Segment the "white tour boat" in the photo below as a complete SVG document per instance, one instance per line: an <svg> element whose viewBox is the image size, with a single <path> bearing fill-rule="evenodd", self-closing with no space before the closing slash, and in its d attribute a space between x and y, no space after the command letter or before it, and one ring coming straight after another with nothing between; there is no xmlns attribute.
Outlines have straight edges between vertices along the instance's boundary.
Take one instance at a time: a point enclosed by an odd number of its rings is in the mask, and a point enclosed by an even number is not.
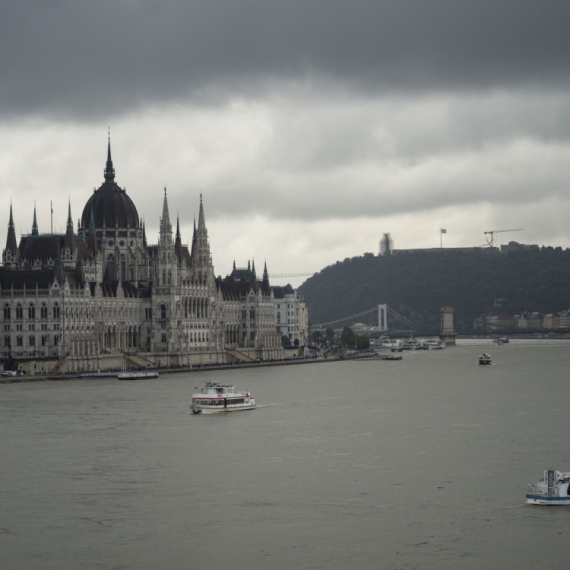
<svg viewBox="0 0 570 570"><path fill-rule="evenodd" d="M552 469L544 470L544 478L539 479L538 484L529 484L526 496L526 502L529 504L542 505L570 505L570 472L565 473Z"/></svg>
<svg viewBox="0 0 570 570"><path fill-rule="evenodd" d="M252 409L256 407L255 399L250 395L249 391L241 392L234 392L234 385L224 385L217 381L209 381L201 390L201 392L193 394L191 408L194 413L218 413Z"/></svg>

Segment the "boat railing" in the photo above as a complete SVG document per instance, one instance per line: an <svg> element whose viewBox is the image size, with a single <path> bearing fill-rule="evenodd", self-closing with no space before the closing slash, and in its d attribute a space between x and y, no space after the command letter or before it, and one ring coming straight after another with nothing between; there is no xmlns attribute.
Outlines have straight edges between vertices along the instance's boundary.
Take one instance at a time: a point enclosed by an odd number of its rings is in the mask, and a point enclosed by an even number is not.
<svg viewBox="0 0 570 570"><path fill-rule="evenodd" d="M553 497L558 496L558 487L549 487L542 485L537 485L532 483L528 485L527 490L529 495L536 495L548 497Z"/></svg>

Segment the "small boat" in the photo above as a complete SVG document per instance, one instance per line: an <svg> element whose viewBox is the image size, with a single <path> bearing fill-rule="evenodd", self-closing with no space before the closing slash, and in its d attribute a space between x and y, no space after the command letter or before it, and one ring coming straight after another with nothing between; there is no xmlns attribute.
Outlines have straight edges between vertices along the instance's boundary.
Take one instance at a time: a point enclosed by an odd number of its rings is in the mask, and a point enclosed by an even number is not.
<svg viewBox="0 0 570 570"><path fill-rule="evenodd" d="M423 346L429 350L441 350L446 348L446 346L445 342L435 338L431 338L433 339L428 339L424 341L423 342Z"/></svg>
<svg viewBox="0 0 570 570"><path fill-rule="evenodd" d="M122 372L117 375L119 380L139 380L157 378L159 376L158 372L143 372L131 371L129 372Z"/></svg>
<svg viewBox="0 0 570 570"><path fill-rule="evenodd" d="M411 336L410 339L406 339L402 342L402 346L403 350L412 350L421 349L421 344L419 340L415 339Z"/></svg>
<svg viewBox="0 0 570 570"><path fill-rule="evenodd" d="M117 375L119 380L140 380L147 379L158 378L159 374L155 371L131 371L127 370L126 365L126 358L124 353L123 355L122 371Z"/></svg>
<svg viewBox="0 0 570 570"><path fill-rule="evenodd" d="M402 355L388 354L390 355L384 355L380 357L382 359L380 360L394 361L398 361L403 359Z"/></svg>
<svg viewBox="0 0 570 570"><path fill-rule="evenodd" d="M565 473L552 469L544 470L544 477L540 479L537 484L529 484L526 496L526 502L529 504L542 505L570 505L570 472Z"/></svg>
<svg viewBox="0 0 570 570"><path fill-rule="evenodd" d="M491 355L487 353L485 353L479 356L479 365L490 365L492 364Z"/></svg>
<svg viewBox="0 0 570 570"><path fill-rule="evenodd" d="M93 379L116 378L117 378L118 374L117 372L88 372L80 374L80 378Z"/></svg>
<svg viewBox="0 0 570 570"><path fill-rule="evenodd" d="M191 408L194 413L218 413L254 409L256 406L255 399L250 395L249 391L241 392L234 392L234 385L226 385L216 381L208 381L200 392L193 394Z"/></svg>

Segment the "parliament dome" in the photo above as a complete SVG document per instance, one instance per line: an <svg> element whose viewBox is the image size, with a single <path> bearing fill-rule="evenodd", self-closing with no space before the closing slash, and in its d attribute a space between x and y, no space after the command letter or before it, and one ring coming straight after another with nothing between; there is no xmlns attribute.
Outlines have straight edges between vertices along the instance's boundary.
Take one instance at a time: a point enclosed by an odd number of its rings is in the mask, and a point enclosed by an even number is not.
<svg viewBox="0 0 570 570"><path fill-rule="evenodd" d="M104 174L105 182L94 192L85 205L81 219L81 227L89 228L91 220L92 211L95 229L110 228L130 228L135 229L139 227L139 219L137 209L125 190L121 189L115 181L115 172L111 158L111 150L109 141L107 162Z"/></svg>

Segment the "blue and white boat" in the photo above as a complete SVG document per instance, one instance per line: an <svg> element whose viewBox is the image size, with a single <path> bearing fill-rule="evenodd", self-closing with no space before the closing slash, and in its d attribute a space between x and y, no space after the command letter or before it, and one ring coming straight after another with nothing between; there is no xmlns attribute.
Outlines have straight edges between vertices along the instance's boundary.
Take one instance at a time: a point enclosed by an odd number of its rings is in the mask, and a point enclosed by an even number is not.
<svg viewBox="0 0 570 570"><path fill-rule="evenodd" d="M526 496L526 502L529 504L542 505L566 505L570 506L570 473L566 473L551 469L544 470L544 477L540 479L537 484L529 484Z"/></svg>

